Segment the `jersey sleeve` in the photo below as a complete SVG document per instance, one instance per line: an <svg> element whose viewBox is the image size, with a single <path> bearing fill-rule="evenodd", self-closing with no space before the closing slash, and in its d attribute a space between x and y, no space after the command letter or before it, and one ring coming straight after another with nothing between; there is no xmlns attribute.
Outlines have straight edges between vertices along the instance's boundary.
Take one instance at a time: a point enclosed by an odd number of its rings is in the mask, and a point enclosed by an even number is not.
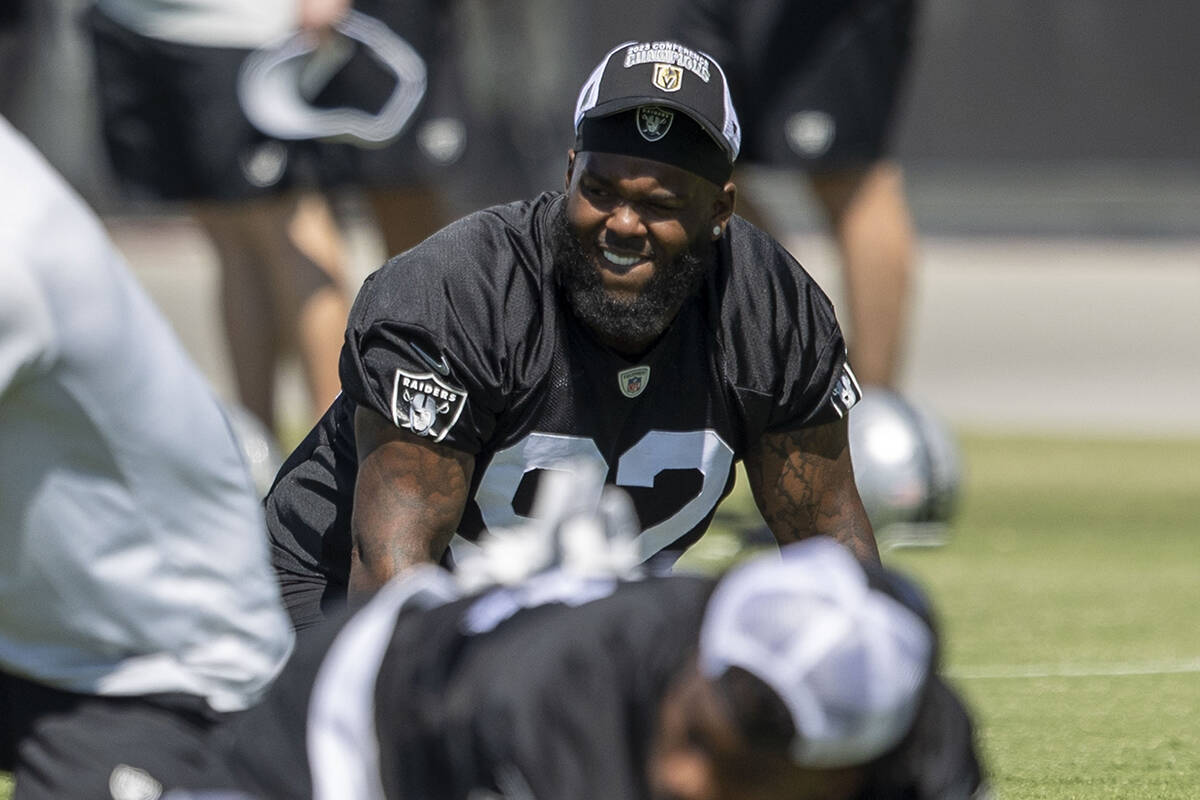
<svg viewBox="0 0 1200 800"><path fill-rule="evenodd" d="M830 299L808 273L777 243L742 220L735 234L750 241L731 249L731 274L721 316L727 335L726 367L729 380L746 416L751 439L766 432L784 431L823 424L842 418L861 397L861 391L848 362L844 337Z"/></svg>
<svg viewBox="0 0 1200 800"><path fill-rule="evenodd" d="M461 220L420 245L393 258L365 281L352 310L339 366L343 392L358 404L373 409L398 427L475 455L491 436L508 394L508 344L513 338L504 307L514 293L523 294L526 272L514 266L515 254L504 246L504 233L489 214L479 213Z"/></svg>

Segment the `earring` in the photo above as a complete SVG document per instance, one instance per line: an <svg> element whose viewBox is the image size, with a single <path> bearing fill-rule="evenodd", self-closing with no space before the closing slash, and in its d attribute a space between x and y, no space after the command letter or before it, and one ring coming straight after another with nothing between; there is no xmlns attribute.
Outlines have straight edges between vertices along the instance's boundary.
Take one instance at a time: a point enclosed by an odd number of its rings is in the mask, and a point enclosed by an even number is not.
<svg viewBox="0 0 1200 800"><path fill-rule="evenodd" d="M712 230L713 238L716 239L720 238L722 234L722 228L718 225L714 225Z"/></svg>

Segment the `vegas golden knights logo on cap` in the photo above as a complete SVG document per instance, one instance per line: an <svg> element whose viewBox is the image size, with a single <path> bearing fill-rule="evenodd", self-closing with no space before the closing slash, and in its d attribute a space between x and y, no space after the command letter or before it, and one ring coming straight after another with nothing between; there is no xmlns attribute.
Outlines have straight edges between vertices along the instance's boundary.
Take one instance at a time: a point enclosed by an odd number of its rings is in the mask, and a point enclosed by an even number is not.
<svg viewBox="0 0 1200 800"><path fill-rule="evenodd" d="M683 73L682 67L663 63L654 63L652 84L665 92L675 92L681 88Z"/></svg>

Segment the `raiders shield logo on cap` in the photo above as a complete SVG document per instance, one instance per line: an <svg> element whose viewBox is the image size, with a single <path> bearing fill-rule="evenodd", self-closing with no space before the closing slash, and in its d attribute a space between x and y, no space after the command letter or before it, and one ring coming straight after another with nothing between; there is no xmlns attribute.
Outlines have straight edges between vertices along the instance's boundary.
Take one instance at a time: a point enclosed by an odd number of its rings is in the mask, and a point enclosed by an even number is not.
<svg viewBox="0 0 1200 800"><path fill-rule="evenodd" d="M668 132L674 119L674 112L658 106L642 106L637 109L636 120L639 134L646 140L652 142L662 139Z"/></svg>

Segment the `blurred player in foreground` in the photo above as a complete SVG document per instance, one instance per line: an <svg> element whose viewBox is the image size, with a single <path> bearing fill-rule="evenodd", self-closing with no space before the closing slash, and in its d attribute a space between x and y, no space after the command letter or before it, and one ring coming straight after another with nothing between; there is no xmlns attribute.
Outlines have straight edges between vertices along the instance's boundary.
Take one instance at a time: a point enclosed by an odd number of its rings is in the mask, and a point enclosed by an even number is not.
<svg viewBox="0 0 1200 800"><path fill-rule="evenodd" d="M986 796L968 712L936 671L938 646L924 597L898 574L861 565L846 549L827 537L817 537L744 562L719 580L696 576L616 577L620 557L591 570L587 558L462 596L452 575L428 565L392 582L353 616L303 643L264 703L239 720L233 746L233 768L251 798L529 798L700 800L964 800ZM580 549L591 520L574 518L560 525L560 550Z"/></svg>
<svg viewBox="0 0 1200 800"><path fill-rule="evenodd" d="M15 800L46 798L153 798L165 787L211 784L217 763L206 756L219 721L253 703L280 669L293 643L267 559L260 505L236 441L214 393L106 238L100 223L26 140L0 118L0 382L0 666L0 768L15 774Z"/></svg>
<svg viewBox="0 0 1200 800"><path fill-rule="evenodd" d="M743 162L803 175L829 223L840 256L849 312L851 362L863 386L896 387L903 353L913 270L915 235L901 169L887 151L909 57L916 1L912 0L686 0L671 14L671 31L711 55L728 70L733 98L745 126ZM756 212L770 218L766 208Z"/></svg>
<svg viewBox="0 0 1200 800"><path fill-rule="evenodd" d="M455 533L474 541L484 530L514 525L525 516L535 477L570 457L585 457L631 494L645 528L638 541L642 557L664 571L701 536L733 483L735 463L743 458L755 499L780 543L823 533L843 540L862 560L878 561L877 548L853 479L845 416L860 396L828 296L778 242L734 214L737 187L730 181L741 132L720 65L683 44L626 42L608 53L582 87L575 112L576 141L566 160L566 190L471 214L385 264L365 282L353 309L340 364L343 394L284 464L266 503L275 565L296 627L310 626L349 594L364 598L388 579L415 564L443 559Z"/></svg>

